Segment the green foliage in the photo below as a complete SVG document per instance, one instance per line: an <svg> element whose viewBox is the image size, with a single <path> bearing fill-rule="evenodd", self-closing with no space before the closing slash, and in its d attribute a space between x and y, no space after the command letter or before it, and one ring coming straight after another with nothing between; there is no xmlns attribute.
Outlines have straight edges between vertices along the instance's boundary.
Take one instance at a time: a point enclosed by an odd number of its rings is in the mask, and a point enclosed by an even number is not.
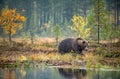
<svg viewBox="0 0 120 79"><path fill-rule="evenodd" d="M102 46L98 47L97 46L95 53L97 55L99 55L106 58L115 58L120 57L120 52L115 51L111 51L107 48Z"/></svg>
<svg viewBox="0 0 120 79"><path fill-rule="evenodd" d="M105 4L104 0L99 0L99 3L98 0L94 0L93 3L94 1L93 8L90 13L88 17L88 27L89 25L92 29L91 32L91 36L95 41L97 39L98 33L100 33L100 39L107 38L109 38L111 34L112 33L108 31L111 31L111 27L108 21L109 21L108 18L107 12L106 12L105 8ZM98 32L98 26L99 24L99 28L100 30L99 31L101 32ZM98 18L99 16L99 20ZM107 34L108 33L110 34Z"/></svg>
<svg viewBox="0 0 120 79"><path fill-rule="evenodd" d="M95 14L91 11L89 15L88 16L88 24L87 24L90 28L91 26L90 38L91 36L92 40L94 39L95 41L97 38L97 22L95 17L94 16Z"/></svg>
<svg viewBox="0 0 120 79"><path fill-rule="evenodd" d="M61 35L61 29L59 25L57 23L53 28L53 32L57 38L58 37Z"/></svg>
<svg viewBox="0 0 120 79"><path fill-rule="evenodd" d="M41 45L49 48L56 48L56 45L48 43L45 43Z"/></svg>
<svg viewBox="0 0 120 79"><path fill-rule="evenodd" d="M93 11L95 14L97 20L98 18L97 19L98 15L100 20L98 21L100 21L100 25L106 23L104 22L105 20L106 11L105 8L105 4L104 0L93 0L94 4L93 5ZM99 2L98 3L98 1L99 1ZM99 11L99 12L98 13L98 11Z"/></svg>
<svg viewBox="0 0 120 79"><path fill-rule="evenodd" d="M97 47L95 53L99 55L105 57L108 53L109 55L109 52L107 48L100 46L101 47Z"/></svg>
<svg viewBox="0 0 120 79"><path fill-rule="evenodd" d="M106 24L102 30L101 31L101 36L102 38L101 39L107 40L111 40L113 36L114 38L115 34L114 32L115 32L110 24L106 22Z"/></svg>
<svg viewBox="0 0 120 79"><path fill-rule="evenodd" d="M86 25L87 24L85 20L82 16L76 15L74 15L72 19L73 24L74 25L70 28L75 31L79 37L86 38L88 38L90 36L90 32L91 28L87 28Z"/></svg>
<svg viewBox="0 0 120 79"><path fill-rule="evenodd" d="M103 66L99 61L101 58L100 57L96 55L97 56L93 56L89 55L88 59L87 57L87 62L86 67L91 68L101 68Z"/></svg>
<svg viewBox="0 0 120 79"><path fill-rule="evenodd" d="M53 33L54 33L56 37L56 41L58 44L58 40L61 35L61 29L59 25L57 23L53 28Z"/></svg>

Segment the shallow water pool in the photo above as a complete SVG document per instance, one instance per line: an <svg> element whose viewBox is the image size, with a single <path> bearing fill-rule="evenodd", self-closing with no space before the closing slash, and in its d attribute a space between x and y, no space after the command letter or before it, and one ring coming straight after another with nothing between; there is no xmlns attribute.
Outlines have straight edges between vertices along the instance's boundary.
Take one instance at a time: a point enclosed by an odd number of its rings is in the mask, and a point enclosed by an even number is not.
<svg viewBox="0 0 120 79"><path fill-rule="evenodd" d="M104 70L100 70L84 69L74 69L68 68L52 67L38 67L36 68L0 68L0 79L120 79L120 71Z"/></svg>

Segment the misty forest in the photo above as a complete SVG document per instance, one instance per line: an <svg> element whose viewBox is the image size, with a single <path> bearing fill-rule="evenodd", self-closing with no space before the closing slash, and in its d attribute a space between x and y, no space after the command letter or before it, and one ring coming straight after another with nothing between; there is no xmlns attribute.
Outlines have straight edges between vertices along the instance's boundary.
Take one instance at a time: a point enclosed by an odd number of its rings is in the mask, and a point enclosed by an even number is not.
<svg viewBox="0 0 120 79"><path fill-rule="evenodd" d="M37 74L37 78L33 77L34 75L29 74L27 70L23 69L26 68L31 68L30 70L35 67L44 67L48 66L52 67L53 66L62 68L62 76L64 72L67 74L72 73L73 75L68 78L64 78L60 76L58 79L71 79L74 75L76 78L74 79L109 79L106 77L111 76L109 71L106 76L99 78L93 78L92 72L86 71L87 75L84 75L80 78L74 74L80 70L76 71L68 72L71 70L66 70L66 67L70 69L72 68L79 69L80 67L98 69L115 69L120 70L120 0L0 0L0 79L37 79L41 78ZM59 51L59 47L62 41L68 38L74 39L78 38L87 41L88 47L87 51L83 50L81 54L74 50L75 47L72 43L71 45L74 49L69 52L61 54ZM10 71L16 72L17 67L18 69L27 71L23 78L23 76L14 78L12 77L5 77L5 75L10 75ZM69 49L70 45L65 45L68 43L64 43L60 50L65 49L65 50ZM120 79L120 72L114 76L115 79ZM54 72L59 72L59 75L61 75L59 69ZM50 75L47 79L53 79ZM9 71L3 69L7 67ZM26 77L26 74L30 75L30 77ZM4 70L6 74L2 74ZM72 42L66 41L70 44ZM46 78L42 76L42 78L42 79ZM21 67L25 67L24 68L21 69ZM12 68L14 70L9 70ZM38 72L32 72L37 73Z"/></svg>

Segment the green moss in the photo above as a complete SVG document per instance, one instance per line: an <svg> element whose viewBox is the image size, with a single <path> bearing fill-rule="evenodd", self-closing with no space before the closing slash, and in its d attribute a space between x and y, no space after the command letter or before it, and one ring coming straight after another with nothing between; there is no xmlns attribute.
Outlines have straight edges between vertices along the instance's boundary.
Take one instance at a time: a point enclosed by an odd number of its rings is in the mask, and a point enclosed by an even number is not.
<svg viewBox="0 0 120 79"><path fill-rule="evenodd" d="M86 65L87 68L90 68L92 63L89 61L88 61Z"/></svg>
<svg viewBox="0 0 120 79"><path fill-rule="evenodd" d="M58 47L54 44L45 43L41 45L47 47L55 48Z"/></svg>
<svg viewBox="0 0 120 79"><path fill-rule="evenodd" d="M25 63L24 61L24 66L28 68L30 67L30 63L31 62L27 61Z"/></svg>
<svg viewBox="0 0 120 79"><path fill-rule="evenodd" d="M113 54L105 47L97 47L95 51L95 54L98 55L102 56L103 57L109 57L109 58L113 57Z"/></svg>

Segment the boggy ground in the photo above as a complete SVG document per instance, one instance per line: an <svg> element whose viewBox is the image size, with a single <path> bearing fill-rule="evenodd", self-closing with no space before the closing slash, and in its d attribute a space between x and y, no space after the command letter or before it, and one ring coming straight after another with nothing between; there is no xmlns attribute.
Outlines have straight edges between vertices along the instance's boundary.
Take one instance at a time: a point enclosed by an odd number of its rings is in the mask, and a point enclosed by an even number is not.
<svg viewBox="0 0 120 79"><path fill-rule="evenodd" d="M88 51L83 51L84 53L84 55L76 54L78 53L73 53L73 52L62 55L57 52L57 46L54 38L41 38L35 39L35 40L34 44L31 44L29 39L14 38L11 46L9 46L8 41L1 39L0 40L0 66L2 67L6 66L9 67L13 66L11 67L26 66L34 66L40 64L38 65L57 66L69 66L73 67L78 66L97 68L112 68L110 67L117 68L115 67L120 68L120 59L119 61L120 55L120 48L119 44L116 43L116 44L113 44L112 50L107 50L109 49L105 46L108 44L97 45L97 44L92 42ZM117 44L117 46L115 45ZM113 49L114 47L114 51Z"/></svg>

